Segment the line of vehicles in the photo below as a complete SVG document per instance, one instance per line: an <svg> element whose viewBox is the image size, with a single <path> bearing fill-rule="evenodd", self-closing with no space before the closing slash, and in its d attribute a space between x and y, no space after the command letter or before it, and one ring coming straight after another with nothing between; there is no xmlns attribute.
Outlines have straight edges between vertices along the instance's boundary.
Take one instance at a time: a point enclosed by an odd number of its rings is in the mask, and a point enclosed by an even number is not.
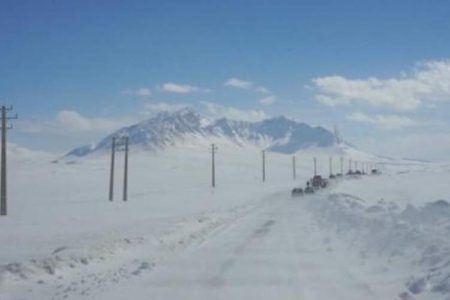
<svg viewBox="0 0 450 300"><path fill-rule="evenodd" d="M299 196L303 196L305 194L313 194L316 190L327 188L329 185L329 180L339 178L344 176L341 173L337 174L331 174L328 179L324 178L320 175L316 175L306 182L306 188L296 187L291 190L291 195L295 197ZM349 170L346 176L353 176L368 175L364 171L356 170L357 171ZM381 174L379 169L372 169L369 174L376 175Z"/></svg>

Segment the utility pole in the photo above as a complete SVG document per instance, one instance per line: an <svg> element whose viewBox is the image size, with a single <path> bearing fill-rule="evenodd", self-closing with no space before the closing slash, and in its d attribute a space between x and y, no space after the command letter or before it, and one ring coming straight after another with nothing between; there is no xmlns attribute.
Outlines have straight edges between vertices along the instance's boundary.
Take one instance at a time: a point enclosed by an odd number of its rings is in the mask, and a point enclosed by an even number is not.
<svg viewBox="0 0 450 300"><path fill-rule="evenodd" d="M266 176L265 161L265 150L262 150L262 181L265 182L266 180Z"/></svg>
<svg viewBox="0 0 450 300"><path fill-rule="evenodd" d="M129 144L129 137L112 137L111 155L110 172L109 198L109 201L113 201L114 197L114 183L115 161L115 153L119 151L124 151L124 167L123 190L123 201L128 201L128 166ZM125 148L119 148L119 146L123 146Z"/></svg>
<svg viewBox="0 0 450 300"><path fill-rule="evenodd" d="M216 184L215 181L215 153L217 149L217 147L213 144L211 145L212 161L212 187L214 188Z"/></svg>
<svg viewBox="0 0 450 300"><path fill-rule="evenodd" d="M317 158L315 157L313 158L314 164L314 176L318 175L317 174Z"/></svg>
<svg viewBox="0 0 450 300"><path fill-rule="evenodd" d="M296 180L296 158L294 154L292 158L293 175L293 179Z"/></svg>
<svg viewBox="0 0 450 300"><path fill-rule="evenodd" d="M0 215L7 215L7 130L12 129L12 126L7 126L7 120L16 119L18 118L17 114L12 117L8 117L7 113L13 109L12 106L8 107L4 106L1 106L1 139L1 180L0 211Z"/></svg>
<svg viewBox="0 0 450 300"><path fill-rule="evenodd" d="M332 167L332 162L333 164L332 159L332 158L330 155L329 160L329 172L330 178L333 174Z"/></svg>
<svg viewBox="0 0 450 300"><path fill-rule="evenodd" d="M343 173L343 167L344 159L342 156L340 159L340 171L341 175L345 175Z"/></svg>
<svg viewBox="0 0 450 300"><path fill-rule="evenodd" d="M351 173L352 169L352 159L349 159L349 173Z"/></svg>
<svg viewBox="0 0 450 300"><path fill-rule="evenodd" d="M127 201L128 199L128 161L129 143L129 137L124 137L125 148L124 167L124 177L123 196L123 201Z"/></svg>
<svg viewBox="0 0 450 300"><path fill-rule="evenodd" d="M114 193L114 187L113 189L114 183L114 176L115 158L115 153L116 141L116 137L112 137L111 152L110 174L109 195L109 201L113 201Z"/></svg>

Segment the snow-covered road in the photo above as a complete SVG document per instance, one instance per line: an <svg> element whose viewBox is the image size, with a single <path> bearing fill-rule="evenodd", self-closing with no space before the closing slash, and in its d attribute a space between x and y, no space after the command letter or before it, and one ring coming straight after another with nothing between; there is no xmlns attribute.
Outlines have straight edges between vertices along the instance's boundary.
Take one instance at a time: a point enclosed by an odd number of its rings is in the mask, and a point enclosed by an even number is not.
<svg viewBox="0 0 450 300"><path fill-rule="evenodd" d="M361 276L361 266L346 253L334 250L329 241L319 230L315 223L305 211L301 198L291 198L285 195L278 195L261 203L259 207L252 212L215 232L201 243L192 245L180 255L148 272L144 272L101 293L93 292L90 299L251 299L388 299L393 296L388 289L379 282L369 282L366 276Z"/></svg>
<svg viewBox="0 0 450 300"><path fill-rule="evenodd" d="M450 176L450 167L446 164L391 165L382 176L349 176L334 180L329 188L311 196L291 198L288 191L294 186L303 186L310 174L312 157L303 157L298 162L297 181L292 180L290 157L271 154L268 161L269 179L263 184L252 151L233 156L234 151L221 146L221 157L217 157L221 173L216 189L208 188L209 160L196 150L161 154L157 156L135 155L130 190L130 202L106 201L108 158L98 157L72 164L59 164L20 160L12 163L10 212L7 218L0 218L0 241L7 241L0 246L0 300L48 299L338 299L447 300L450 293L450 202L447 188ZM326 165L322 164L321 174L326 174Z"/></svg>

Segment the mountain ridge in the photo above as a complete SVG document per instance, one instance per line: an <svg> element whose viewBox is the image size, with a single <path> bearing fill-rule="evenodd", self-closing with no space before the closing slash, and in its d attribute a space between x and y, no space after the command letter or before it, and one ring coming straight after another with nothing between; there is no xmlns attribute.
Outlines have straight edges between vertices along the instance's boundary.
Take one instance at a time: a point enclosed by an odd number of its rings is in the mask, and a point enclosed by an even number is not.
<svg viewBox="0 0 450 300"><path fill-rule="evenodd" d="M154 151L162 150L180 143L201 138L222 138L229 142L243 146L247 144L257 145L267 150L286 154L293 153L306 148L315 146L320 147L333 146L336 142L335 134L324 128L319 126L314 127L304 123L289 119L284 116L270 118L254 122L230 119L223 117L212 121L205 125L204 119L195 111L189 108L185 108L173 112L163 111L150 118L132 125L123 127L101 139L97 144L78 147L68 152L66 156L82 157L95 152L110 150L112 136L129 136L130 145L138 146L147 150Z"/></svg>

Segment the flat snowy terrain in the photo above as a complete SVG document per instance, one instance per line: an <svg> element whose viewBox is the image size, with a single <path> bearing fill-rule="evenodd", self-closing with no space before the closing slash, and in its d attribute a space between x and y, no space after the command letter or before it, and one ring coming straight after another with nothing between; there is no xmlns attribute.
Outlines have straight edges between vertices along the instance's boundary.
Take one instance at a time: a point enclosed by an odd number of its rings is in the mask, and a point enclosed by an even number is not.
<svg viewBox="0 0 450 300"><path fill-rule="evenodd" d="M0 219L0 299L295 299L450 299L450 212L449 197L450 165L442 164L397 162L383 165L383 174L341 178L332 181L331 186L313 195L295 198L290 197L291 187L304 185L313 172L312 157L318 157L320 174L328 176L328 155L338 153L337 149L304 151L297 154L297 181L292 180L291 155L266 153L267 182L261 182L261 151L257 148L220 145L217 155L217 188L210 188L210 152L207 144L202 146L173 148L161 153L130 152L129 202L121 202L123 155L117 154L115 200L108 202L109 156L94 156L73 162L66 160L51 164L52 157L26 152L11 153L9 168L9 215ZM347 153L357 160L374 159L361 153ZM333 167L339 169L337 155Z"/></svg>

